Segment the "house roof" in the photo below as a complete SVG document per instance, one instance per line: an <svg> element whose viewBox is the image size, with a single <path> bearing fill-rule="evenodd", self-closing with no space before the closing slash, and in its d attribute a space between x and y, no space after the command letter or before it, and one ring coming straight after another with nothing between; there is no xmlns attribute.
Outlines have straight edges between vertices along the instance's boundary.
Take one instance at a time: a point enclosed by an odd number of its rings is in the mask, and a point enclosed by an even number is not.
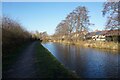
<svg viewBox="0 0 120 80"><path fill-rule="evenodd" d="M120 37L120 30L110 30L104 35L107 36L114 36L119 35Z"/></svg>
<svg viewBox="0 0 120 80"><path fill-rule="evenodd" d="M101 31L91 32L87 34L86 33L86 37L91 37L97 35L102 35L109 36L120 35L120 30L103 30L105 31Z"/></svg>
<svg viewBox="0 0 120 80"><path fill-rule="evenodd" d="M103 32L101 31L97 31L99 32L95 32L95 35L99 35Z"/></svg>

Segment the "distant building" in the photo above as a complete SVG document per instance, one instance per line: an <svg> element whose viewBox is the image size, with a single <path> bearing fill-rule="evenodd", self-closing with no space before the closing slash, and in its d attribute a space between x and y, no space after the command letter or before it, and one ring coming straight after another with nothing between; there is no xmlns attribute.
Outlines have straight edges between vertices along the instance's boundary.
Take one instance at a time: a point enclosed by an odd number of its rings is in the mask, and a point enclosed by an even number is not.
<svg viewBox="0 0 120 80"><path fill-rule="evenodd" d="M86 40L92 40L94 38L95 34L95 32L89 32L91 33L87 33L85 36Z"/></svg>
<svg viewBox="0 0 120 80"><path fill-rule="evenodd" d="M108 31L98 31L96 32L95 33L93 37L92 35L92 39L98 41L105 41L106 40L105 35L107 32Z"/></svg>
<svg viewBox="0 0 120 80"><path fill-rule="evenodd" d="M120 42L120 29L118 30L111 30L107 31L107 33L105 35L107 41L116 41Z"/></svg>
<svg viewBox="0 0 120 80"><path fill-rule="evenodd" d="M87 36L85 36L87 40L91 40L100 41L119 41L120 43L120 30L103 30L105 31L101 31L91 32L87 34L85 35Z"/></svg>

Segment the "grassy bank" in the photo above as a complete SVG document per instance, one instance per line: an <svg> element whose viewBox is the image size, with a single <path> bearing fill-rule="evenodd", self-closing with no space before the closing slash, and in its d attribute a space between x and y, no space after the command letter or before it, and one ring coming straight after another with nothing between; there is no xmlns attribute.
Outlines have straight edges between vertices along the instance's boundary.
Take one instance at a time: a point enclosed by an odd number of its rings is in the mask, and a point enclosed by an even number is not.
<svg viewBox="0 0 120 80"><path fill-rule="evenodd" d="M61 43L68 45L77 45L85 47L97 48L102 49L116 50L120 50L120 49L119 46L120 48L120 43L110 42L96 41L76 41L78 42L74 41L69 42L71 41L55 41Z"/></svg>
<svg viewBox="0 0 120 80"><path fill-rule="evenodd" d="M41 78L77 78L77 76L71 72L64 68L64 66L59 62L58 61L50 52L39 43L37 46L37 51L36 58L37 56L36 63L38 68L38 72L36 72L40 75L37 75Z"/></svg>

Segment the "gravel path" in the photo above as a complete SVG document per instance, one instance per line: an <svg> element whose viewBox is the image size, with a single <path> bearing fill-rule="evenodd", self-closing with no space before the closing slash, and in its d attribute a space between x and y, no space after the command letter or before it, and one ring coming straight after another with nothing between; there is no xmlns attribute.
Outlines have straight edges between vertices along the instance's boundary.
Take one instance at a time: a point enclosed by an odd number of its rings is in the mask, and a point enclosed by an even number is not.
<svg viewBox="0 0 120 80"><path fill-rule="evenodd" d="M21 54L16 61L14 65L12 65L8 71L5 71L4 75L5 73L4 77L7 78L36 78L36 74L37 76L36 71L35 60L35 56L36 50L35 52L36 46L36 44L39 42L34 42L30 44Z"/></svg>

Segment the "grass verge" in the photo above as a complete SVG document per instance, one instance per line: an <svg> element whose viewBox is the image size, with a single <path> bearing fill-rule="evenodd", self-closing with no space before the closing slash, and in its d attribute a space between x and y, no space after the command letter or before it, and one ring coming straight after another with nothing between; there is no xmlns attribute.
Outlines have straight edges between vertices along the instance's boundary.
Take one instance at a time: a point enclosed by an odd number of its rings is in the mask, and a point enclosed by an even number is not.
<svg viewBox="0 0 120 80"><path fill-rule="evenodd" d="M39 43L37 46L37 51L36 55L37 59L36 57L36 63L38 68L37 72L38 71L37 73L40 75L37 75L41 78L79 78L76 76L77 75L73 73L66 69L53 55L45 48Z"/></svg>

